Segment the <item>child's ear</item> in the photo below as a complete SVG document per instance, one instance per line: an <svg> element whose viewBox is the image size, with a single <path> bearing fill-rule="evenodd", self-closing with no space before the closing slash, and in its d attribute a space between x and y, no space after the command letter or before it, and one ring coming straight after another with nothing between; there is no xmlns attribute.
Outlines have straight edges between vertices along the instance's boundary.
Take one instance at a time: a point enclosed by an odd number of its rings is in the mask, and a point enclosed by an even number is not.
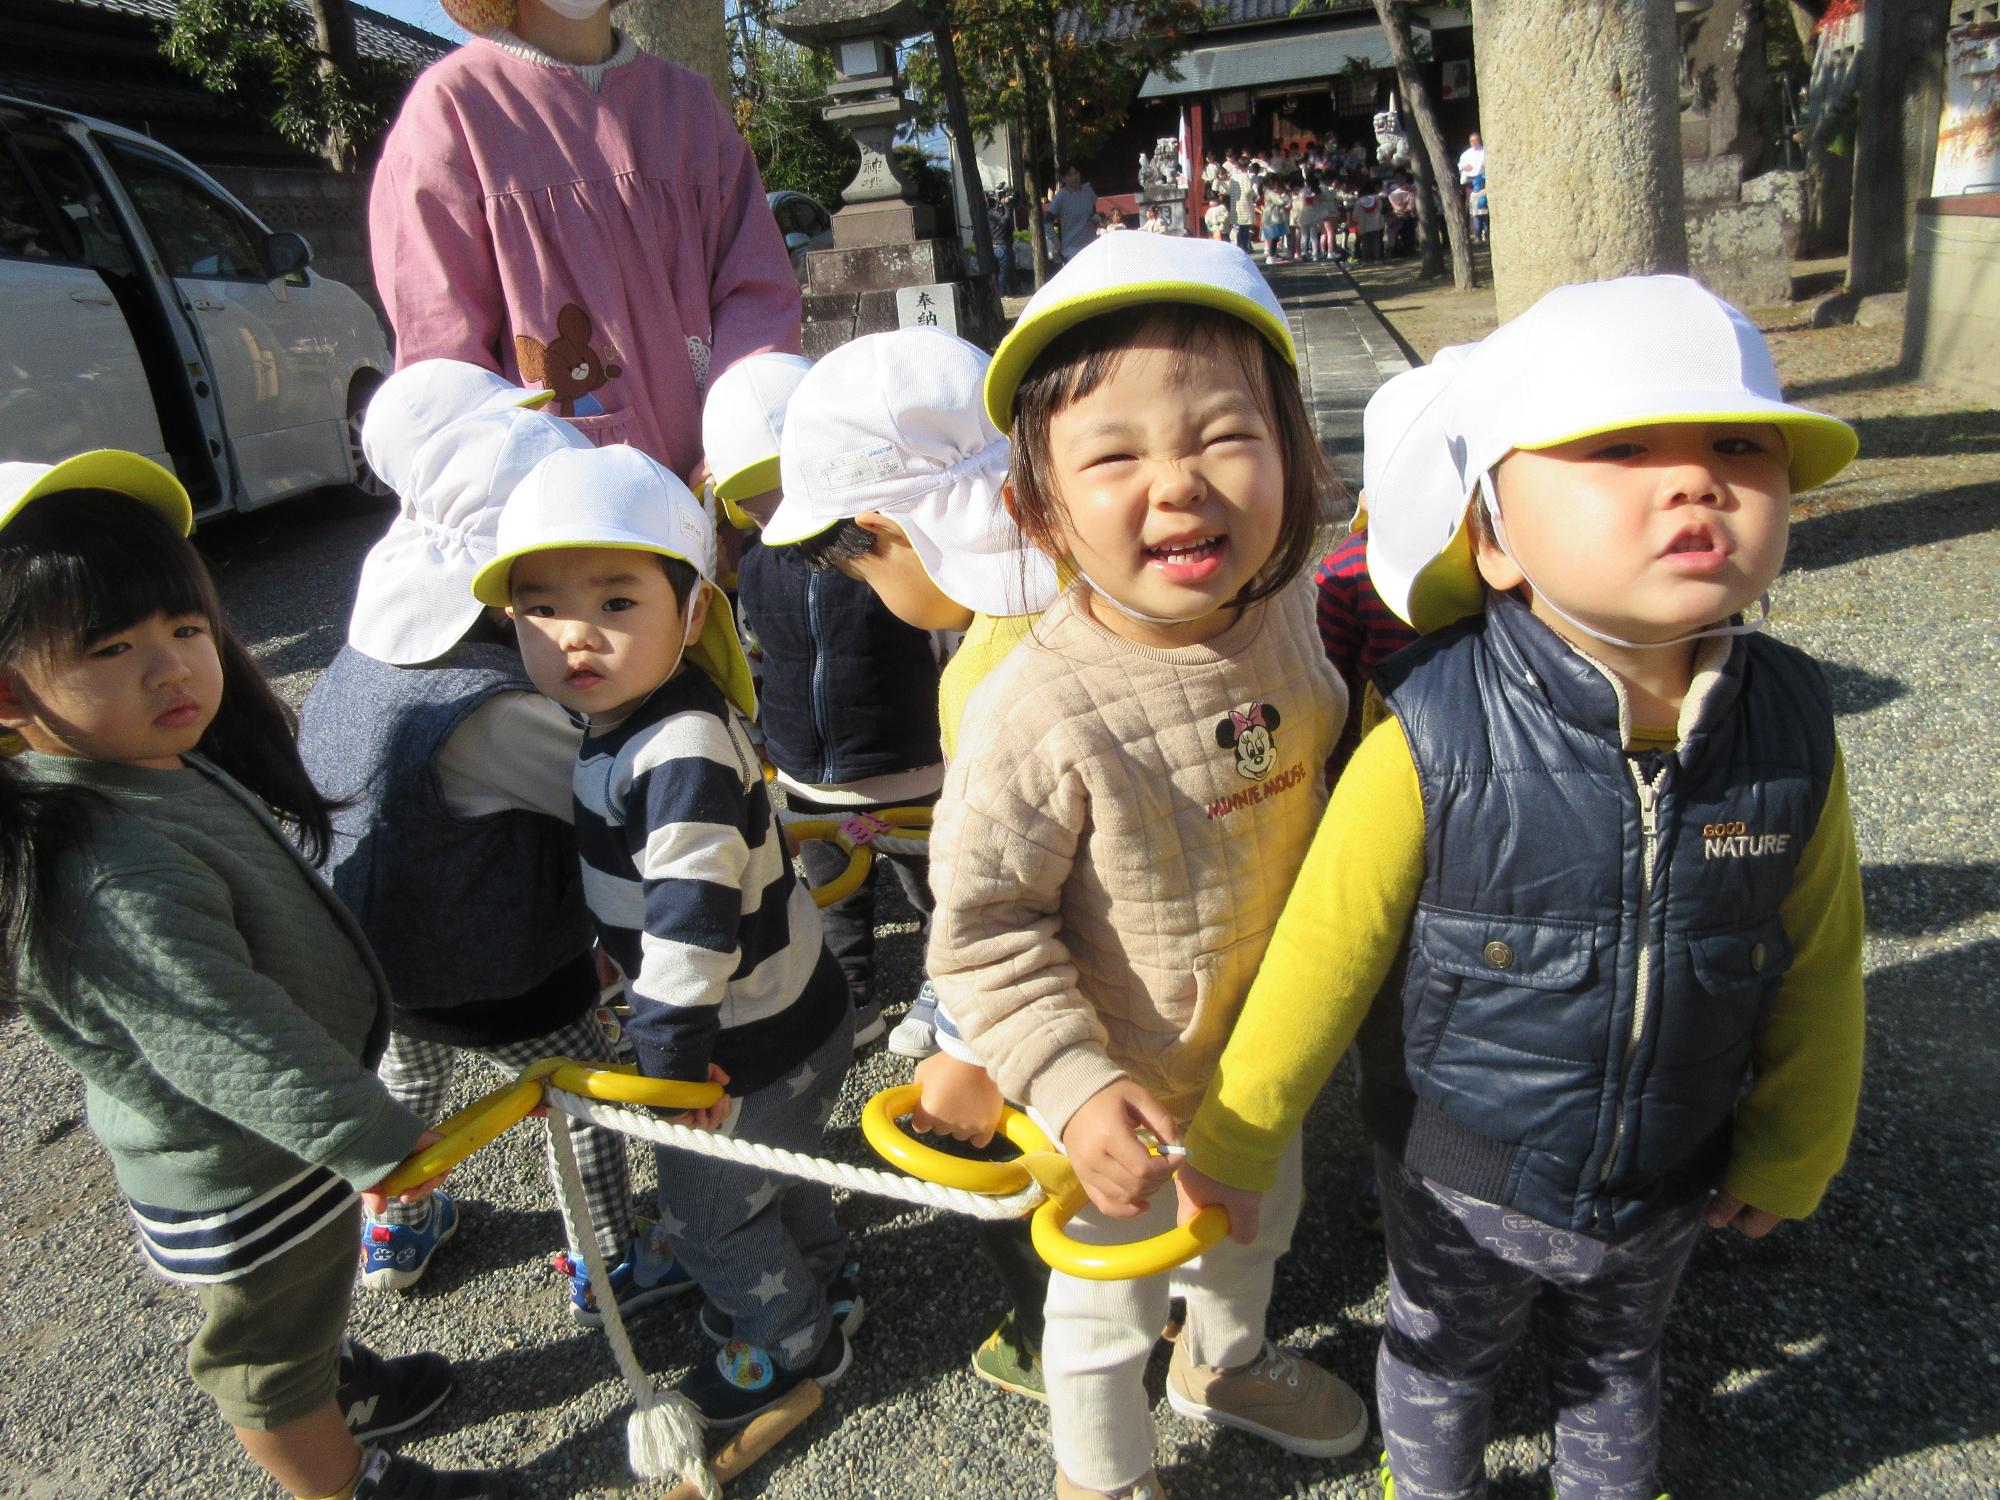
<svg viewBox="0 0 2000 1500"><path fill-rule="evenodd" d="M871 510L862 512L854 517L855 523L865 530L882 546L892 546L898 544L907 544L907 535L899 523L880 512Z"/></svg>
<svg viewBox="0 0 2000 1500"><path fill-rule="evenodd" d="M1524 572L1501 549L1486 526L1472 526L1469 541L1477 570L1488 587L1496 592L1508 593L1526 583Z"/></svg>
<svg viewBox="0 0 2000 1500"><path fill-rule="evenodd" d="M24 685L16 674L0 668L0 728L17 729L32 722L34 717Z"/></svg>
<svg viewBox="0 0 2000 1500"><path fill-rule="evenodd" d="M690 644L699 638L705 627L716 585L706 580L698 580L694 604L689 613L687 628L685 632L685 643Z"/></svg>

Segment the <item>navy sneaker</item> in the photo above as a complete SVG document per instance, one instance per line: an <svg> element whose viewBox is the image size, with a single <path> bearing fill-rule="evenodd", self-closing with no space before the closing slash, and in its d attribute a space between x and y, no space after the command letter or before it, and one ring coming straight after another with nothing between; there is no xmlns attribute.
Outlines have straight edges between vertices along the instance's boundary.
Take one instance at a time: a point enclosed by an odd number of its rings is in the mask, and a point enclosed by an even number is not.
<svg viewBox="0 0 2000 1500"><path fill-rule="evenodd" d="M343 1338L339 1352L336 1400L351 1433L362 1444L410 1429L432 1413L448 1396L454 1385L450 1363L438 1353L420 1353L387 1360L349 1338Z"/></svg>
<svg viewBox="0 0 2000 1500"><path fill-rule="evenodd" d="M443 1191L435 1191L426 1199L430 1212L420 1225L392 1225L365 1215L361 1231L361 1283L375 1290L406 1290L415 1285L425 1273L437 1249L457 1232L460 1214L453 1199Z"/></svg>
<svg viewBox="0 0 2000 1500"><path fill-rule="evenodd" d="M676 1389L696 1407L708 1427L725 1429L740 1426L775 1405L801 1383L810 1379L825 1387L835 1384L851 1365L851 1351L844 1333L836 1323L813 1358L801 1366L788 1368L778 1363L769 1350L737 1341L727 1343L710 1359L699 1362Z"/></svg>
<svg viewBox="0 0 2000 1500"><path fill-rule="evenodd" d="M609 1277L621 1316L628 1318L646 1307L695 1289L695 1282L673 1256L666 1234L652 1221L640 1219L629 1255L611 1270ZM584 1327L601 1328L604 1320L586 1266L564 1259L563 1263L571 1265L571 1314L573 1321Z"/></svg>
<svg viewBox="0 0 2000 1500"><path fill-rule="evenodd" d="M508 1500L511 1491L503 1474L466 1470L440 1471L416 1461L370 1447L365 1453L361 1471L350 1500Z"/></svg>
<svg viewBox="0 0 2000 1500"><path fill-rule="evenodd" d="M865 1304L858 1286L859 1262L849 1261L825 1289L831 1320L850 1338L856 1333L864 1320ZM698 1324L705 1336L718 1345L728 1344L733 1336L733 1317L710 1300L705 1299L698 1315Z"/></svg>

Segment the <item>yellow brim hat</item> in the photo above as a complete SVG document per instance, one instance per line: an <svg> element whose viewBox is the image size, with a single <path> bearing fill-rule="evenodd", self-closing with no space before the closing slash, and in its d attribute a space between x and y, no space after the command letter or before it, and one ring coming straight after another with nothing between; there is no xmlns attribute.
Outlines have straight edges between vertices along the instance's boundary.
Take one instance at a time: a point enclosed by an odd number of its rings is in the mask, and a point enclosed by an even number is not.
<svg viewBox="0 0 2000 1500"><path fill-rule="evenodd" d="M984 400L991 422L1003 432L1010 430L1018 386L1037 356L1061 334L1090 319L1142 304L1179 303L1215 308L1252 325L1290 365L1297 367L1296 351L1281 304L1250 257L1236 247L1216 241L1143 234L1111 234L1094 240L1036 293L994 355L985 377Z"/></svg>
<svg viewBox="0 0 2000 1500"><path fill-rule="evenodd" d="M712 585L715 564L714 529L706 511L677 476L634 448L617 446L558 451L539 462L514 490L500 516L496 555L474 575L470 590L480 603L500 608L508 605L512 565L521 557L548 551L595 548L647 552L686 561ZM732 705L750 719L757 715L755 688L727 600L720 587L712 587L709 612L701 635L686 647L685 658L711 678Z"/></svg>
<svg viewBox="0 0 2000 1500"><path fill-rule="evenodd" d="M125 495L155 511L183 537L192 534L193 508L185 487L170 470L147 458L125 450L105 449L81 453L52 465L23 462L0 463L0 529L4 529L28 505L55 493L79 489L97 489Z"/></svg>
<svg viewBox="0 0 2000 1500"><path fill-rule="evenodd" d="M1386 604L1419 630L1434 630L1481 607L1482 595L1465 520L1481 477L1516 450L1539 451L1597 435L1658 424L1737 423L1775 426L1785 441L1790 488L1795 495L1831 480L1856 456L1859 439L1847 422L1785 401L1769 348L1750 319L1686 276L1647 276L1559 287L1465 353L1447 391L1410 425L1419 450L1449 457L1457 472L1442 480L1433 461L1420 482L1371 491L1370 573Z"/></svg>

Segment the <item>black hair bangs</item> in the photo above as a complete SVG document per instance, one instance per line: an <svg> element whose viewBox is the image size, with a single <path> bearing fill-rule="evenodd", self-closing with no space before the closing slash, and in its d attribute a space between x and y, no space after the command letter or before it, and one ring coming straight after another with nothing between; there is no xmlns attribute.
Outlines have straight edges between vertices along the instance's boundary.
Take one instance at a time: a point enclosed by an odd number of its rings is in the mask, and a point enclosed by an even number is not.
<svg viewBox="0 0 2000 1500"><path fill-rule="evenodd" d="M98 641L155 616L201 615L219 628L222 610L206 569L189 542L150 507L111 490L67 490L29 503L0 534L0 659L31 650L86 649Z"/></svg>

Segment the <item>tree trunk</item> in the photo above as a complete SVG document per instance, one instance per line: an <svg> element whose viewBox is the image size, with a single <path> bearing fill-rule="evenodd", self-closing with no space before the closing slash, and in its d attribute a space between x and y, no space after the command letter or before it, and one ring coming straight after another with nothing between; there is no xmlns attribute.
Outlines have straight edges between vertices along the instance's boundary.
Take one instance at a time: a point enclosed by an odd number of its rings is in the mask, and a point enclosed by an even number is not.
<svg viewBox="0 0 2000 1500"><path fill-rule="evenodd" d="M1021 154L1021 192L1017 195L1026 201L1034 286L1038 289L1046 283L1050 275L1035 122L1038 102L1030 85L1030 71L1017 53L1013 61L1016 85L1021 99L1021 115L1014 125Z"/></svg>
<svg viewBox="0 0 2000 1500"><path fill-rule="evenodd" d="M615 14L615 20L645 50L688 67L707 77L726 111L731 109L730 49L721 0L628 0Z"/></svg>
<svg viewBox="0 0 2000 1500"><path fill-rule="evenodd" d="M1861 295L1893 291L1906 284L1915 227L1915 203L1929 194L1943 94L1943 59L1949 16L1949 0L1879 0L1863 9L1862 68L1853 157L1854 181L1849 230L1848 291Z"/></svg>
<svg viewBox="0 0 2000 1500"><path fill-rule="evenodd" d="M1067 164L1066 135L1060 115L1060 93L1056 73L1057 44L1056 17L1052 13L1046 37L1046 50L1043 62L1043 80L1052 167L1056 180L1060 181Z"/></svg>
<svg viewBox="0 0 2000 1500"><path fill-rule="evenodd" d="M958 68L948 0L938 6L933 19L933 39L959 179L972 223L976 267L987 288L993 327L1000 328L1004 321L996 258L988 225L988 204L977 164L977 148Z"/></svg>
<svg viewBox="0 0 2000 1500"><path fill-rule="evenodd" d="M1434 181L1448 223L1454 286L1461 291L1471 291L1477 284L1471 249L1471 221L1464 194L1458 190L1456 176L1430 96L1411 43L1406 14L1396 0L1372 0L1393 56L1403 97L1420 135L1412 154L1418 180L1420 221L1424 246L1421 274L1428 278L1443 274L1430 191Z"/></svg>
<svg viewBox="0 0 2000 1500"><path fill-rule="evenodd" d="M323 76L341 74L353 78L357 70L358 54L354 21L348 0L311 0L315 29L315 42L319 55L318 70ZM354 142L344 130L329 131L320 152L335 171L351 172L357 164Z"/></svg>
<svg viewBox="0 0 2000 1500"><path fill-rule="evenodd" d="M1687 257L1678 121L1678 43L1672 7L1658 0L1573 0L1561 6L1471 0L1478 49L1477 76L1492 202L1493 272L1500 318L1510 318L1557 285L1639 273L1686 271Z"/></svg>

